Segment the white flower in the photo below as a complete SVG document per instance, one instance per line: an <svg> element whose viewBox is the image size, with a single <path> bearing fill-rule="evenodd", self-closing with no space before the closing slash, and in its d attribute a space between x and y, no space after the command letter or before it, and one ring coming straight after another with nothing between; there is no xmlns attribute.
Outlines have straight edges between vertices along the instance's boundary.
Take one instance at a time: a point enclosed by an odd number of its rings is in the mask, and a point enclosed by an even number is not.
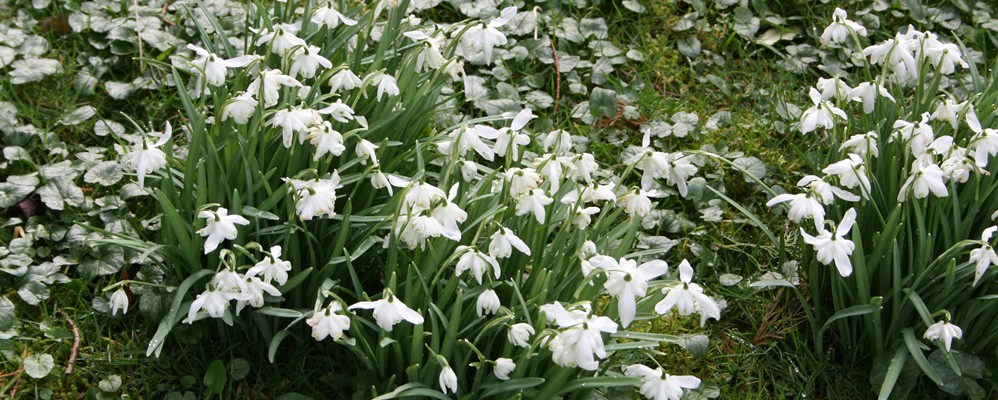
<svg viewBox="0 0 998 400"><path fill-rule="evenodd" d="M291 76L283 74L280 70L267 70L263 71L247 86L247 92L257 94L262 90L262 95L265 107L270 107L278 103L279 96L279 90L281 86L285 86L302 87L302 84Z"/></svg>
<svg viewBox="0 0 998 400"><path fill-rule="evenodd" d="M403 319L413 324L418 325L424 322L423 317L418 313L410 308L394 295L390 290L386 290L384 298L374 301L369 301L359 302L348 307L348 309L373 309L373 313L377 323L383 330L391 332L394 325L403 320Z"/></svg>
<svg viewBox="0 0 998 400"><path fill-rule="evenodd" d="M494 153L492 149L482 141L482 137L479 133L478 126L472 128L466 125L461 128L453 130L448 134L452 141L442 143L440 149L442 153L446 154L450 153L452 146L456 151L458 156L464 157L469 149L472 149L485 159L492 162L494 158Z"/></svg>
<svg viewBox="0 0 998 400"><path fill-rule="evenodd" d="M462 209L454 201L458 191L459 185L455 183L451 188L445 201L441 202L431 210L430 215L439 221L443 227L443 231L442 236L455 241L460 241L462 236L460 228L458 224L464 222L467 218L468 214Z"/></svg>
<svg viewBox="0 0 998 400"><path fill-rule="evenodd" d="M495 360L494 376L495 375L497 379L504 380L510 380L509 374L516 368L516 364L512 359L508 358L499 358Z"/></svg>
<svg viewBox="0 0 998 400"><path fill-rule="evenodd" d="M508 169L505 174L505 178L509 183L509 192L510 196L517 196L528 193L539 187L542 182L542 177L534 168L522 168L514 167Z"/></svg>
<svg viewBox="0 0 998 400"><path fill-rule="evenodd" d="M278 285L284 285L288 278L288 273L292 268L290 261L283 260L280 258L282 254L282 250L281 246L272 246L268 256L257 263L246 272L246 276L262 276L264 281L268 283L272 281L277 282Z"/></svg>
<svg viewBox="0 0 998 400"><path fill-rule="evenodd" d="M590 225L592 221L592 215L598 214L601 210L599 207L586 207L584 208L578 208L573 211L572 222L576 224L580 229L584 229Z"/></svg>
<svg viewBox="0 0 998 400"><path fill-rule="evenodd" d="M437 200L447 200L447 194L441 189L431 184L425 182L421 182L411 186L406 193L403 202L403 209L411 209L415 211L419 211L427 209Z"/></svg>
<svg viewBox="0 0 998 400"><path fill-rule="evenodd" d="M923 198L927 197L930 191L938 197L948 197L948 189L943 178L944 173L940 167L933 163L926 163L921 160L916 160L913 163L910 175L901 188L897 198L899 202L905 202L909 192L914 192L915 198Z"/></svg>
<svg viewBox="0 0 998 400"><path fill-rule="evenodd" d="M211 285L227 300L248 300L250 296L247 290L247 284L244 277L240 275L230 268L225 268L216 273L211 280Z"/></svg>
<svg viewBox="0 0 998 400"><path fill-rule="evenodd" d="M577 366L588 371L595 371L599 366L593 355L601 360L607 356L602 337L602 332L611 333L617 332L617 324L607 317L593 315L589 303L582 303L581 309L567 310L557 301L540 307L549 322L553 323L563 330L548 342L548 346L552 351L552 359L556 364L567 367Z"/></svg>
<svg viewBox="0 0 998 400"><path fill-rule="evenodd" d="M928 327L923 336L925 339L932 340L942 340L947 351L951 351L951 346L953 339L961 339L963 334L962 329L958 326L947 321L938 321Z"/></svg>
<svg viewBox="0 0 998 400"><path fill-rule="evenodd" d="M415 41L422 41L422 49L417 56L416 63L416 72L422 72L428 69L439 69L446 60L443 56L440 49L443 44L443 40L439 38L435 38L418 31L412 31L408 32L404 32L403 35Z"/></svg>
<svg viewBox="0 0 998 400"><path fill-rule="evenodd" d="M863 55L869 57L872 64L886 64L893 74L891 76L894 81L903 84L908 84L912 82L917 78L918 72L918 63L912 49L910 48L910 44L920 47L917 42L913 43L913 41L902 34L898 33L894 39L889 39L879 44L870 46L863 50ZM913 27L909 31L914 31Z"/></svg>
<svg viewBox="0 0 998 400"><path fill-rule="evenodd" d="M940 102L935 111L930 115L933 120L948 122L955 131L959 127L959 115L967 103L966 101L958 103L949 96Z"/></svg>
<svg viewBox="0 0 998 400"><path fill-rule="evenodd" d="M127 313L129 305L129 300L124 288L120 288L111 295L109 302L109 306L111 307L111 315L114 316L120 309L123 315Z"/></svg>
<svg viewBox="0 0 998 400"><path fill-rule="evenodd" d="M516 346L525 348L529 347L530 336L535 334L535 330L531 325L524 323L518 323L511 326L507 334L508 341Z"/></svg>
<svg viewBox="0 0 998 400"><path fill-rule="evenodd" d="M360 159L362 165L366 165L369 158L373 164L378 165L376 153L378 146L365 139L360 139L355 148L355 153Z"/></svg>
<svg viewBox="0 0 998 400"><path fill-rule="evenodd" d="M156 142L150 142L150 140L142 139L131 148L127 150L123 147L117 144L114 145L116 151L120 154L123 161L127 164L133 166L136 170L138 180L140 187L144 187L144 179L147 174L158 170L167 164L165 153L158 148L167 142L172 136L172 128L170 123L166 122L165 130Z"/></svg>
<svg viewBox="0 0 998 400"><path fill-rule="evenodd" d="M824 45L837 45L845 43L850 36L850 32L854 32L859 36L867 37L867 31L863 26L851 20L847 19L847 12L837 7L833 13L831 24L825 28L820 38L820 42Z"/></svg>
<svg viewBox="0 0 998 400"><path fill-rule="evenodd" d="M458 384L456 375L452 368L448 365L445 365L442 370L438 378L438 382L442 391L443 391L446 395L449 391L453 393L457 393Z"/></svg>
<svg viewBox="0 0 998 400"><path fill-rule="evenodd" d="M491 267L496 280L500 278L500 268L496 259L490 254L483 253L476 249L465 246L458 246L456 252L463 252L456 265L455 274L458 276L462 275L466 270L470 270L479 284L481 284L483 277Z"/></svg>
<svg viewBox="0 0 998 400"><path fill-rule="evenodd" d="M357 25L357 21L349 18L337 11L336 9L332 8L330 4L326 4L316 9L313 14L311 21L316 24L323 24L330 29L334 29L338 27L340 23L349 26Z"/></svg>
<svg viewBox="0 0 998 400"><path fill-rule="evenodd" d="M924 46L924 53L931 63L936 68L938 72L944 75L954 73L957 65L968 69L968 64L962 57L960 49L958 46L952 43L943 43L934 39L934 35L931 40L927 39Z"/></svg>
<svg viewBox="0 0 998 400"><path fill-rule="evenodd" d="M240 311L248 304L258 308L263 306L264 302L263 294L266 293L276 297L281 296L281 292L271 284L262 280L258 277L246 273L245 286L242 293L243 298L237 299L236 310L236 315L239 315Z"/></svg>
<svg viewBox="0 0 998 400"><path fill-rule="evenodd" d="M349 106L342 102L342 99L337 99L337 101L324 108L317 110L316 113L328 115L338 122L346 123L354 119L354 110Z"/></svg>
<svg viewBox="0 0 998 400"><path fill-rule="evenodd" d="M310 45L297 48L292 54L292 63L289 72L292 77L296 76L300 73L303 78L311 78L315 77L316 69L321 66L327 69L332 67L331 61L319 54L321 49L315 46Z"/></svg>
<svg viewBox="0 0 998 400"><path fill-rule="evenodd" d="M494 314L501 308L501 303L499 298L493 289L487 289L480 294L477 298L476 305L476 314L480 317L487 314Z"/></svg>
<svg viewBox="0 0 998 400"><path fill-rule="evenodd" d="M515 215L520 216L532 213L538 222L543 224L546 218L545 206L552 203L553 199L546 196L542 189L532 189L529 193L520 195L516 199L516 204Z"/></svg>
<svg viewBox="0 0 998 400"><path fill-rule="evenodd" d="M256 110L258 102L254 97L254 93L250 92L244 92L239 95L227 101L223 107L221 117L223 121L230 118L234 119L236 123L243 124L247 123Z"/></svg>
<svg viewBox="0 0 998 400"><path fill-rule="evenodd" d="M998 255L990 244L990 240L993 234L998 230L998 226L993 226L984 230L980 241L984 242L980 248L971 250L970 255L970 261L976 263L975 274L975 278L972 286L976 286L979 281L984 275L991 265L998 265Z"/></svg>
<svg viewBox="0 0 998 400"><path fill-rule="evenodd" d="M889 138L892 141L898 138L907 143L912 155L918 157L924 154L935 139L933 128L929 122L930 116L928 113L923 113L919 122L910 122L902 120L898 120L893 124L894 134Z"/></svg>
<svg viewBox="0 0 998 400"><path fill-rule="evenodd" d="M815 87L820 92L822 101L827 101L834 98L837 101L844 101L850 98L850 93L853 89L848 86L845 81L838 77L831 78L819 78Z"/></svg>
<svg viewBox="0 0 998 400"><path fill-rule="evenodd" d="M473 180L477 175L478 169L478 164L472 161L466 160L460 161L460 168L463 181L469 182Z"/></svg>
<svg viewBox="0 0 998 400"><path fill-rule="evenodd" d="M398 96L400 93L395 76L382 72L378 72L373 78L369 78L373 82L377 82L377 94L376 98L379 103L382 99L383 95L394 96Z"/></svg>
<svg viewBox="0 0 998 400"><path fill-rule="evenodd" d="M863 197L868 199L872 189L870 181L866 174L865 163L861 156L849 153L846 159L830 164L822 170L823 173L838 176L840 183L844 186L851 189L859 186Z"/></svg>
<svg viewBox="0 0 998 400"><path fill-rule="evenodd" d="M640 389L640 393L648 399L659 400L679 400L683 397L684 389L694 389L700 386L701 380L693 376L673 376L666 373L660 368L652 369L644 365L636 364L625 367L625 375L643 378Z"/></svg>
<svg viewBox="0 0 998 400"><path fill-rule="evenodd" d="M787 216L796 223L800 223L802 219L809 217L813 219L816 229L820 230L824 222L824 218L825 212L823 207L816 197L806 194L779 194L765 203L768 208L780 203L790 202L790 209Z"/></svg>
<svg viewBox="0 0 998 400"><path fill-rule="evenodd" d="M404 215L397 218L396 223L396 233L404 243L406 243L409 249L413 251L418 245L421 249L425 249L426 239L433 237L440 237L443 233L445 228L437 219L424 215L418 215L409 217Z"/></svg>
<svg viewBox="0 0 998 400"><path fill-rule="evenodd" d="M259 39L255 43L256 47L270 42L272 51L277 54L283 56L287 51L296 46L305 46L308 44L302 39L293 34L299 30L298 26L290 24L281 24L276 27L276 31L272 32L265 28L260 31L261 35Z"/></svg>
<svg viewBox="0 0 998 400"><path fill-rule="evenodd" d="M282 130L282 141L285 148L289 148L293 145L294 134L298 133L299 144L303 143L307 136L307 131L309 126L323 122L315 110L299 108L288 106L276 112L270 121L270 125L274 127L280 127Z"/></svg>
<svg viewBox="0 0 998 400"><path fill-rule="evenodd" d="M702 327L708 318L720 319L720 308L713 299L705 295L703 289L700 285L691 282L694 272L688 261L684 259L679 266L681 282L673 284L662 290L666 295L664 299L655 305L655 311L660 314L664 314L674 308L684 317L695 312L699 313Z"/></svg>
<svg viewBox="0 0 998 400"><path fill-rule="evenodd" d="M798 128L801 132L806 134L815 130L819 127L826 129L834 129L836 116L844 120L848 119L844 111L836 107L829 102L821 99L821 94L814 88L810 89L809 96L815 105L801 113L801 119Z"/></svg>
<svg viewBox="0 0 998 400"><path fill-rule="evenodd" d="M205 49L188 43L187 48L194 51L199 56L188 63L200 72L197 85L200 86L201 75L210 86L223 86L228 68L244 67L257 58L250 56L242 56L227 60L221 58Z"/></svg>
<svg viewBox="0 0 998 400"><path fill-rule="evenodd" d="M494 153L502 157L511 157L513 160L519 158L519 147L530 144L530 136L519 132L510 128L497 129L495 140Z"/></svg>
<svg viewBox="0 0 998 400"><path fill-rule="evenodd" d="M506 258L512 254L512 249L515 248L525 255L530 256L531 251L524 241L519 238L514 232L504 227L500 226L499 230L490 236L489 253L497 259Z"/></svg>
<svg viewBox="0 0 998 400"><path fill-rule="evenodd" d="M328 121L323 121L321 124L312 126L308 128L306 137L312 145L316 147L316 152L312 159L317 161L323 157L327 153L336 156L340 156L345 149L344 140L342 134L334 129Z"/></svg>
<svg viewBox="0 0 998 400"><path fill-rule="evenodd" d="M893 96L882 86L875 82L862 82L854 88L849 91L847 97L853 101L862 102L864 113L869 114L874 111L877 96L883 97L888 99L892 102L896 102Z"/></svg>
<svg viewBox="0 0 998 400"><path fill-rule="evenodd" d="M343 66L341 70L332 76L329 81L330 89L332 93L338 93L341 89L351 90L360 87L362 84L362 80L347 67Z"/></svg>
<svg viewBox="0 0 998 400"><path fill-rule="evenodd" d="M212 318L222 318L225 309L228 305L229 301L220 290L216 290L213 286L210 285L205 291L197 296L190 306L187 318L183 321L188 324L192 324L197 313L202 310L206 311Z"/></svg>
<svg viewBox="0 0 998 400"><path fill-rule="evenodd" d="M841 151L849 151L862 156L868 155L874 157L879 157L878 140L878 133L871 131L864 134L859 134L853 135L841 144Z"/></svg>
<svg viewBox="0 0 998 400"><path fill-rule="evenodd" d="M342 338L344 334L350 327L350 317L338 313L343 310L342 305L338 302L332 302L329 306L315 312L310 318L306 319L306 324L312 327L312 337L320 341L330 336L334 341Z"/></svg>
<svg viewBox="0 0 998 400"><path fill-rule="evenodd" d="M602 267L606 271L607 279L604 285L608 293L616 298L618 303L618 311L622 326L627 327L634 319L636 312L636 301L644 297L650 280L664 274L668 271L668 265L665 261L655 260L637 266L636 261L622 258L617 262L610 257L598 256L589 261L594 265Z"/></svg>
<svg viewBox="0 0 998 400"><path fill-rule="evenodd" d="M968 125L975 134L971 139L970 147L974 153L974 158L977 165L983 168L987 166L989 157L998 154L998 130L989 128L983 129L979 121L973 106L967 109L966 118Z"/></svg>
<svg viewBox="0 0 998 400"><path fill-rule="evenodd" d="M335 190L339 187L340 179L338 172L334 170L332 176L327 179L317 179L308 181L286 178L283 179L289 183L289 192L293 192L297 195L296 208L296 212L302 220L307 221L317 216L327 216L331 217L335 215L335 206L336 194Z"/></svg>
<svg viewBox="0 0 998 400"><path fill-rule="evenodd" d="M636 216L644 217L651 212L652 204L650 197L653 194L641 189L633 190L622 196L620 196L618 200L619 204L623 206L625 211L632 220Z"/></svg>
<svg viewBox="0 0 998 400"><path fill-rule="evenodd" d="M826 266L834 261L836 267L841 276L848 277L853 272L850 257L856 245L850 240L844 237L851 229L856 220L857 213L854 208L850 208L844 215L842 221L836 226L834 234L824 229L820 229L817 237L811 236L801 228L801 233L806 243L812 245L817 253L816 257L818 261Z"/></svg>
<svg viewBox="0 0 998 400"><path fill-rule="evenodd" d="M226 208L219 207L216 212L206 210L199 212L198 217L206 219L206 226L196 232L206 238L204 245L204 254L208 254L216 249L222 240L232 240L236 238L238 231L235 225L248 225L249 221L243 217L238 215L229 215Z"/></svg>

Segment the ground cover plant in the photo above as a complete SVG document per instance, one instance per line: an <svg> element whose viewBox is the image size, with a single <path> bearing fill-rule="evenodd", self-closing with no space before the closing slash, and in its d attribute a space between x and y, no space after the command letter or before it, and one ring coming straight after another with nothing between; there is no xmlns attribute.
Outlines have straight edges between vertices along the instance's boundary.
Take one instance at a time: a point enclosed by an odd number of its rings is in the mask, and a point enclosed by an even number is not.
<svg viewBox="0 0 998 400"><path fill-rule="evenodd" d="M994 250L994 95L995 10L983 1L927 5L892 2L787 6L762 2L438 1L363 2L93 1L21 1L2 2L3 142L2 324L3 388L11 397L191 397L496 398L639 397L660 399L797 396L986 397L994 392ZM827 371L852 371L848 386Z"/></svg>

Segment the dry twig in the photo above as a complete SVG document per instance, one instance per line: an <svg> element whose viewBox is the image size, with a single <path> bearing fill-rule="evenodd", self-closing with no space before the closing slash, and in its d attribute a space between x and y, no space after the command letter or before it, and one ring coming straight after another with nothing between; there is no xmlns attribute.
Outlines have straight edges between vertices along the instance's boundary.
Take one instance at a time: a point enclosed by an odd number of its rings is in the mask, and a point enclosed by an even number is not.
<svg viewBox="0 0 998 400"><path fill-rule="evenodd" d="M71 328L73 336L73 343L69 357L67 362L67 366L64 372L65 375L71 375L73 372L76 359L78 355L78 351L81 339L81 337L77 326L72 319L70 319L69 315L61 310L58 311L65 316L65 319Z"/></svg>

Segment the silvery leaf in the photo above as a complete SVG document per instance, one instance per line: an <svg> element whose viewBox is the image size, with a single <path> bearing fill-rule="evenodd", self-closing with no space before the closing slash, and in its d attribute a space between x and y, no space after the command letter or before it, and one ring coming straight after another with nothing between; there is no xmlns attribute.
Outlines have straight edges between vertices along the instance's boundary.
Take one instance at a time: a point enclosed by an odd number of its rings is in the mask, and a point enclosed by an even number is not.
<svg viewBox="0 0 998 400"><path fill-rule="evenodd" d="M77 125L93 117L96 113L97 109L90 105L79 107L58 121L57 123L64 125Z"/></svg>
<svg viewBox="0 0 998 400"><path fill-rule="evenodd" d="M105 136L112 132L115 136L119 136L125 133L125 127L121 124L115 121L111 120L104 119L97 121L94 125L94 133L99 136Z"/></svg>
<svg viewBox="0 0 998 400"><path fill-rule="evenodd" d="M742 276L735 274L726 273L719 276L719 281L722 286L733 286L743 281L744 278Z"/></svg>
<svg viewBox="0 0 998 400"><path fill-rule="evenodd" d="M737 33L747 38L752 38L758 30L760 26L760 20L752 14L751 10L746 7L736 7L734 19L735 20L734 29Z"/></svg>
<svg viewBox="0 0 998 400"><path fill-rule="evenodd" d="M96 248L93 254L94 258L84 261L79 264L78 270L85 279L91 279L100 276L117 273L125 262L124 257L124 253L121 247L113 246L101 246Z"/></svg>
<svg viewBox="0 0 998 400"><path fill-rule="evenodd" d="M24 40L18 48L18 52L26 58L33 58L40 57L48 51L49 47L49 43L45 38L35 35L30 35Z"/></svg>
<svg viewBox="0 0 998 400"><path fill-rule="evenodd" d="M84 176L84 181L88 183L96 183L105 186L109 186L113 185L121 180L124 174L121 167L118 162L112 161L104 161L89 169Z"/></svg>
<svg viewBox="0 0 998 400"><path fill-rule="evenodd" d="M33 354L26 357L23 361L23 368L25 373L32 378L37 379L43 378L49 374L54 367L54 358L48 354Z"/></svg>
<svg viewBox="0 0 998 400"><path fill-rule="evenodd" d="M105 88L109 96L117 100L121 100L127 98L135 89L131 83L121 82L115 82L109 81L105 83Z"/></svg>
<svg viewBox="0 0 998 400"><path fill-rule="evenodd" d="M627 51L626 56L628 58L635 61L644 61L644 54L640 51L635 49L631 49Z"/></svg>
<svg viewBox="0 0 998 400"><path fill-rule="evenodd" d="M638 13L643 13L646 11L646 7L642 5L639 1L633 0L626 0L621 3L624 7L633 12Z"/></svg>
<svg viewBox="0 0 998 400"><path fill-rule="evenodd" d="M599 117L612 117L616 115L618 107L617 98L617 93L612 90L599 87L593 89L590 95L589 104L593 112L600 114Z"/></svg>
<svg viewBox="0 0 998 400"><path fill-rule="evenodd" d="M50 5L51 1L52 0L32 0L32 5L34 9L40 10L46 8Z"/></svg>
<svg viewBox="0 0 998 400"><path fill-rule="evenodd" d="M583 42L586 38L580 33L578 21L572 18L564 18L555 29L555 34L558 38L577 43Z"/></svg>
<svg viewBox="0 0 998 400"><path fill-rule="evenodd" d="M5 46L0 46L0 68L4 68L14 60L17 56L17 52L13 49L9 47Z"/></svg>
<svg viewBox="0 0 998 400"><path fill-rule="evenodd" d="M689 58L696 57L700 53L701 49L701 44L699 40L694 36L687 36L677 42L677 46L680 53Z"/></svg>
<svg viewBox="0 0 998 400"><path fill-rule="evenodd" d="M7 208L15 205L26 197L35 189L35 185L20 185L9 182L2 182L0 185L0 208Z"/></svg>
<svg viewBox="0 0 998 400"><path fill-rule="evenodd" d="M13 303L5 296L0 297L0 331L4 331L9 330L12 326L14 322L15 318L15 307Z"/></svg>
<svg viewBox="0 0 998 400"><path fill-rule="evenodd" d="M585 37L594 37L598 39L604 39L608 37L608 28L604 18L582 18L579 27L579 32Z"/></svg>
<svg viewBox="0 0 998 400"><path fill-rule="evenodd" d="M38 189L37 193L41 196L42 202L49 208L55 210L63 210L67 205L76 207L82 205L85 199L82 190L69 179L61 178L50 180L46 185Z"/></svg>
<svg viewBox="0 0 998 400"><path fill-rule="evenodd" d="M30 161L32 160L31 156L29 152L23 148L19 146L8 146L3 148L3 154L5 159L11 161L16 161L23 160Z"/></svg>
<svg viewBox="0 0 998 400"><path fill-rule="evenodd" d="M554 98L546 92L542 91L532 91L526 95L526 100L537 109L545 109L551 107L554 103Z"/></svg>
<svg viewBox="0 0 998 400"><path fill-rule="evenodd" d="M78 173L72 168L72 162L65 160L58 163L44 165L38 170L41 176L46 179L50 179L64 177L68 177L68 179L74 179Z"/></svg>
<svg viewBox="0 0 998 400"><path fill-rule="evenodd" d="M41 80L50 75L62 71L62 66L58 60L50 59L37 58L35 59L24 59L15 61L10 65L15 69L9 73L11 84L21 84L33 82Z"/></svg>
<svg viewBox="0 0 998 400"><path fill-rule="evenodd" d="M20 287L17 292L20 298L30 305L37 305L48 298L50 296L50 292L46 286L36 281L29 281Z"/></svg>

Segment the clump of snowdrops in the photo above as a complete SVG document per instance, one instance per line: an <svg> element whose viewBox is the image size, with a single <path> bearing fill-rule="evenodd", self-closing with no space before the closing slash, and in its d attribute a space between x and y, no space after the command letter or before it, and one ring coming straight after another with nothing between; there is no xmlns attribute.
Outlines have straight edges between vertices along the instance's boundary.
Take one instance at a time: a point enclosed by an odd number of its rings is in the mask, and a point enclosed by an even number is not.
<svg viewBox="0 0 998 400"><path fill-rule="evenodd" d="M349 8L340 3L319 1L299 8L280 2L247 10L252 32L238 38L218 29L215 39L189 46L187 59L171 72L184 108L183 118L118 151L133 169L139 184L152 188L163 217L159 241L139 245L164 272L146 281L121 281L106 288L114 312L130 307L122 286L142 287L152 300L172 298L146 353L159 355L173 336L198 332L247 343L247 348L265 349L272 361L281 350L295 345L348 354L360 369L354 386L360 393L385 399L404 396L489 398L579 396L595 388L636 387L649 399L677 399L700 385L700 379L656 365L655 352L664 342L701 350L705 337L627 331L661 315L698 315L702 324L720 318L721 308L695 281L695 267L684 260L663 261L659 250L633 251L641 218L651 210L658 185L675 186L682 194L696 169L683 154L658 152L647 143L629 153L623 177L615 177L564 130L538 131L531 108L442 127L432 124L434 115L445 111L468 56L488 64L494 48L507 42L503 26L519 12L513 7L497 10L489 18L448 25L429 25L406 13L407 2L381 2Z"/></svg>
<svg viewBox="0 0 998 400"><path fill-rule="evenodd" d="M789 218L800 225L797 232L807 250L804 263L811 305L809 316L818 352L831 351L824 341L830 329L836 331L834 346L847 360L872 362L871 382L881 397L906 394L924 374L948 394L981 397L986 393L976 381L984 376L982 358L994 357L998 345L995 267L998 261L993 248L998 194L994 157L998 152L998 130L993 128L998 86L993 75L980 72L967 48L911 26L888 39L863 46L868 32L862 25L849 19L847 12L838 8L820 40L830 51L839 51L853 63L847 74L821 79L808 92L813 105L802 112L797 128L803 136L820 141L824 158L813 175L804 176L790 193L775 195L767 205L780 209L787 208Z"/></svg>

